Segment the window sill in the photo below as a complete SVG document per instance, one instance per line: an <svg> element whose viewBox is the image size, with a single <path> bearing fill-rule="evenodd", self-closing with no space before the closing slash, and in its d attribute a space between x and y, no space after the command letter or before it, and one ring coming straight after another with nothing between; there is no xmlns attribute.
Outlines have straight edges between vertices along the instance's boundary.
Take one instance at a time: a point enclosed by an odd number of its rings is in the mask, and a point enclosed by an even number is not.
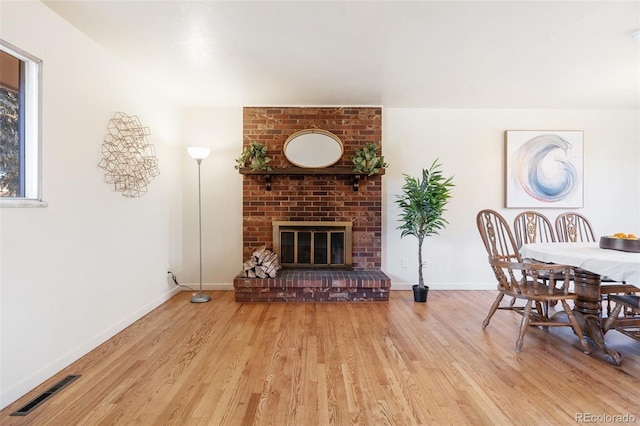
<svg viewBox="0 0 640 426"><path fill-rule="evenodd" d="M48 207L48 203L43 201L37 200L22 199L18 199L4 200L0 199L0 208L41 208Z"/></svg>

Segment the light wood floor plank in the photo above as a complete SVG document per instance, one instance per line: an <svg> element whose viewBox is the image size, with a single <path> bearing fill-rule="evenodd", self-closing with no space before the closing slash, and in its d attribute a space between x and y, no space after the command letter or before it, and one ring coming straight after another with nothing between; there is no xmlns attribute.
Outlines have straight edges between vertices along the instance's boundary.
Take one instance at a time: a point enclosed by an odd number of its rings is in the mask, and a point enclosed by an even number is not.
<svg viewBox="0 0 640 426"><path fill-rule="evenodd" d="M511 312L498 311L485 331L480 327L497 293L489 291L430 291L427 304L414 303L411 292L393 291L389 303L235 303L233 292L212 292L212 302L192 305L186 292L175 297L0 412L0 425L23 425L351 425L418 425L573 424L579 412L597 415L631 415L640 423L639 383L640 373L640 343L614 331L606 335L607 344L625 355L622 367L611 366L596 350L590 355L583 354L577 339L569 328L528 329L521 354L514 351L521 316ZM67 374L80 374L81 377L23 418L8 415Z"/></svg>

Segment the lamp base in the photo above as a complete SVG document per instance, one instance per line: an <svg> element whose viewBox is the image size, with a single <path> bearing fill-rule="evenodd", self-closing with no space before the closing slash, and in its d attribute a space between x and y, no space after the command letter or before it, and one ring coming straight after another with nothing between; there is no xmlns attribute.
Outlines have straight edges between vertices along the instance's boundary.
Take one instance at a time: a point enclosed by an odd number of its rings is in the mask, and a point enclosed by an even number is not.
<svg viewBox="0 0 640 426"><path fill-rule="evenodd" d="M198 294L194 294L191 298L191 302L194 303L202 303L210 301L211 299L210 295L202 293L196 293Z"/></svg>

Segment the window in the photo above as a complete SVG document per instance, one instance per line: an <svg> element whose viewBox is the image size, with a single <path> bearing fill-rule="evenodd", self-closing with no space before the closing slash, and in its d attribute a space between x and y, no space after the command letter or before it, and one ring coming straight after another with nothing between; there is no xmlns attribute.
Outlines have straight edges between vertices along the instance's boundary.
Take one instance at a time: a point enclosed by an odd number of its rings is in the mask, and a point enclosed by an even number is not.
<svg viewBox="0 0 640 426"><path fill-rule="evenodd" d="M41 191L40 94L40 81L41 61L25 52L0 39L0 207L14 207L47 206L42 202Z"/></svg>

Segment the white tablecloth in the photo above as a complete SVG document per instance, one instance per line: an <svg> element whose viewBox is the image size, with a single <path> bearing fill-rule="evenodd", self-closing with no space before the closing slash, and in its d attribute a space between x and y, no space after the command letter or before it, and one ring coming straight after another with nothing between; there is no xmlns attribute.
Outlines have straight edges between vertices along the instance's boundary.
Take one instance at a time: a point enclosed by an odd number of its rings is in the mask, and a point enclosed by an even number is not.
<svg viewBox="0 0 640 426"><path fill-rule="evenodd" d="M640 284L640 253L634 253L600 248L598 242L592 243L542 243L526 244L521 247L520 251L522 258L533 259L540 261L574 266L612 279L636 285Z"/></svg>

